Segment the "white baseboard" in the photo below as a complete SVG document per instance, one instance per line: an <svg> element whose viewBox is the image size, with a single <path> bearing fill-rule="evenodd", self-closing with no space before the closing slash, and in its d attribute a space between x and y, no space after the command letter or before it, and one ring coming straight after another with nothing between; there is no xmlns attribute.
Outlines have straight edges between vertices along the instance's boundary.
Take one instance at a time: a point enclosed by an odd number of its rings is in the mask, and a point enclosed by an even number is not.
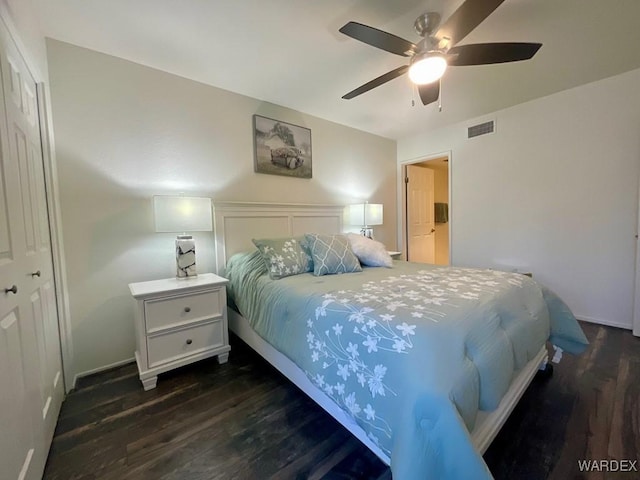
<svg viewBox="0 0 640 480"><path fill-rule="evenodd" d="M130 363L135 362L135 357L131 357L131 358L123 360L107 365L103 366L90 370L78 373L74 376L71 388L75 388L78 379L84 377L97 373L111 369L117 367Z"/></svg>
<svg viewBox="0 0 640 480"><path fill-rule="evenodd" d="M576 318L581 321L608 326L620 328L628 330L632 330L632 324L630 323L627 324L620 322L592 318L586 316L576 315Z"/></svg>

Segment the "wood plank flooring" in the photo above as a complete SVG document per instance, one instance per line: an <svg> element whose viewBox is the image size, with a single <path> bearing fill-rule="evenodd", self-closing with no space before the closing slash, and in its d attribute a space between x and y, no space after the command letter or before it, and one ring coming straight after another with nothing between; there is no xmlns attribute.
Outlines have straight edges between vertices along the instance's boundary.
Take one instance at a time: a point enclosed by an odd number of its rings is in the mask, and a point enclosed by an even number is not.
<svg viewBox="0 0 640 480"><path fill-rule="evenodd" d="M391 479L390 470L335 421L242 342L233 336L229 364L218 365L214 358L159 376L157 389L143 392L134 363L79 380L77 389L68 395L63 405L43 478L52 480L91 479L325 479ZM580 357L565 355L550 379L536 378L484 457L496 480L640 479L640 473L580 473L577 460L624 459L640 461L640 340L627 331L588 324L582 324L592 346Z"/></svg>

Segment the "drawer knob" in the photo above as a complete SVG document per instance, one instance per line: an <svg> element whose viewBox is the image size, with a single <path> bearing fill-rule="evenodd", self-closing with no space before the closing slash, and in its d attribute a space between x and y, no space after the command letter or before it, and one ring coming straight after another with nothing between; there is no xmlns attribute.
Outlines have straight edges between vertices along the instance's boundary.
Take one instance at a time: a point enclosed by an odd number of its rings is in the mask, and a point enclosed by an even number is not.
<svg viewBox="0 0 640 480"><path fill-rule="evenodd" d="M191 311L191 308L189 307L185 307L184 310L187 314L188 313Z"/></svg>
<svg viewBox="0 0 640 480"><path fill-rule="evenodd" d="M6 294L10 293L17 294L18 290L17 286L15 285L14 285L10 288L5 288L4 290Z"/></svg>
<svg viewBox="0 0 640 480"><path fill-rule="evenodd" d="M187 339L186 342L187 345L191 345L192 344L192 340L191 339Z"/></svg>

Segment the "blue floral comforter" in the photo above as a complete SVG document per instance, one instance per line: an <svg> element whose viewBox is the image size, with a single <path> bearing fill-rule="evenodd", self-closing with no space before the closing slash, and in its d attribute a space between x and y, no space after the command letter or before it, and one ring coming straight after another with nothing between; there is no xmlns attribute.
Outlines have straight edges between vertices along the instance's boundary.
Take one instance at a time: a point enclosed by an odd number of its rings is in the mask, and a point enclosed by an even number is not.
<svg viewBox="0 0 640 480"><path fill-rule="evenodd" d="M261 257L256 253L235 255L227 265L226 276L230 279L229 292L232 301L260 335L299 366L314 383L355 419L375 444L390 457L393 479L486 479L492 477L482 458L474 448L469 433L473 428L478 410L495 410L516 372L538 353L547 340L572 353L583 351L588 342L571 312L558 297L528 277L506 272L395 262L393 268L366 268L360 273L315 277L309 273L272 281L268 276Z"/></svg>

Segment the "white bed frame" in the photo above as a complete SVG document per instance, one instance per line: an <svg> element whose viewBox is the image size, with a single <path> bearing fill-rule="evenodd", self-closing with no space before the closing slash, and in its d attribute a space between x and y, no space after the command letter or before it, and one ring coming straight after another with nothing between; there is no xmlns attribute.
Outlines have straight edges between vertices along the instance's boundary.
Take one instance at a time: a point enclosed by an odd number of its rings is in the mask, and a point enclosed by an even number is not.
<svg viewBox="0 0 640 480"><path fill-rule="evenodd" d="M344 206L337 205L279 204L223 202L215 202L214 207L214 224L217 270L221 270L233 254L254 249L251 238L273 238L302 235L306 232L335 233L342 232ZM230 329L318 404L364 444L386 464L390 465L390 458L372 442L362 428L335 403L309 380L306 374L290 360L258 335L250 326L249 322L234 310L229 308L228 315ZM548 356L544 345L536 356L521 369L513 379L509 389L496 409L490 412L480 411L471 435L476 448L482 455L491 443L530 383L538 369L546 364Z"/></svg>

